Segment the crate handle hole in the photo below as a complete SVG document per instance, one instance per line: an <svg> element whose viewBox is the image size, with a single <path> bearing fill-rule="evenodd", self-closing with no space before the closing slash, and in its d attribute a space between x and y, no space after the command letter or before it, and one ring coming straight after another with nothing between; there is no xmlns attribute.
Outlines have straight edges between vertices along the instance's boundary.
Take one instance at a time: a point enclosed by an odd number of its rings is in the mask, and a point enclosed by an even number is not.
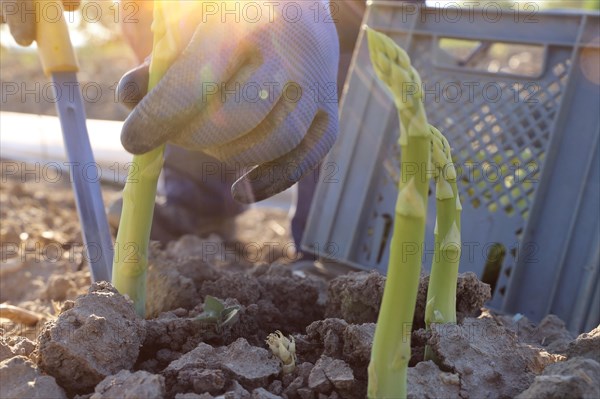
<svg viewBox="0 0 600 399"><path fill-rule="evenodd" d="M382 217L384 220L384 228L383 233L379 247L377 258L376 262L379 264L382 260L384 254L387 247L387 244L391 234L393 223L393 217L389 214L383 214Z"/></svg>
<svg viewBox="0 0 600 399"><path fill-rule="evenodd" d="M481 281L490 285L492 292L495 292L495 288L501 273L502 266L506 253L506 248L503 244L499 243L495 243L491 245L488 251L486 261L483 272L482 271Z"/></svg>
<svg viewBox="0 0 600 399"><path fill-rule="evenodd" d="M449 37L440 37L437 41L437 48L435 59L436 66L475 72L537 78L541 76L545 70L546 49L543 45L503 42L470 40L466 39Z"/></svg>

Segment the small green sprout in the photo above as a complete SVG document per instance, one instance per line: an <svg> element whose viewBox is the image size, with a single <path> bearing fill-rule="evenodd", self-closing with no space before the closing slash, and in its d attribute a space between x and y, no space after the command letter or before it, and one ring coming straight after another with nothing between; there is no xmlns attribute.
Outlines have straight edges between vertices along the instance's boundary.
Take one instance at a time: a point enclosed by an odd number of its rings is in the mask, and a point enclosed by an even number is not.
<svg viewBox="0 0 600 399"><path fill-rule="evenodd" d="M229 328L238 321L240 307L236 305L234 306L226 307L224 303L217 298L207 295L205 299L203 312L194 319L195 320L201 322L202 324L213 325L217 334L221 334L225 328Z"/></svg>
<svg viewBox="0 0 600 399"><path fill-rule="evenodd" d="M293 372L295 368L296 357L295 350L295 340L290 334L289 339L284 336L281 331L277 330L276 332L271 334L267 337L266 342L274 355L278 357L282 362L282 369L284 374L288 374Z"/></svg>

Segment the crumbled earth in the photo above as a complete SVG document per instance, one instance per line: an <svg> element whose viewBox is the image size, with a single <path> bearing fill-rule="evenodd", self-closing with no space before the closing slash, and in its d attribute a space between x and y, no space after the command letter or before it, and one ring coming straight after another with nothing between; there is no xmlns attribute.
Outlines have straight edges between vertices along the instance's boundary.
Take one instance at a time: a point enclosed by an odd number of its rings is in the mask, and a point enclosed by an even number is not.
<svg viewBox="0 0 600 399"><path fill-rule="evenodd" d="M572 333L567 330L564 322L554 315L548 315L543 319L528 338L529 342L538 343L545 348L548 352L557 353L566 353L569 343L575 338Z"/></svg>
<svg viewBox="0 0 600 399"><path fill-rule="evenodd" d="M110 399L114 398L127 399L136 399L140 398L151 399L160 399L164 397L165 393L165 386L164 377L158 375L154 375L144 371L138 371L133 373L127 370L121 370L116 374L107 377L96 386L94 394L89 399Z"/></svg>
<svg viewBox="0 0 600 399"><path fill-rule="evenodd" d="M6 343L4 338L0 338L0 362L10 358L16 356L11 347Z"/></svg>
<svg viewBox="0 0 600 399"><path fill-rule="evenodd" d="M294 268L290 256L280 259L289 241L289 228L282 212L253 209L240 217L241 239L238 243L214 235L207 237L186 236L166 245L151 245L146 320L137 317L130 301L118 294L109 283L91 284L82 247L71 243L81 239L69 185L25 184L10 177L0 188L1 237L0 300L38 315L38 323L28 326L16 320L3 319L0 331L0 397L18 397L98 399L105 398L256 399L362 399L366 397L367 371L385 277L373 272L346 273L331 280L311 271L317 267ZM598 397L600 380L600 327L575 338L559 318L549 315L537 325L519 315L496 315L484 308L491 290L471 273L460 275L457 285L457 325L434 325L425 331L423 319L429 277L421 276L412 334L412 356L408 373L408 396L412 398L549 397ZM265 342L267 335L277 330L294 339L297 357L294 370L284 375L281 360L272 354ZM206 298L210 295L222 302L224 308L237 310L232 324L204 320ZM29 255L36 244L64 251L59 259L50 259L48 254L37 261ZM263 245L248 245L256 235L256 242L277 242L268 252ZM436 362L424 359L424 347L429 346Z"/></svg>
<svg viewBox="0 0 600 399"><path fill-rule="evenodd" d="M572 398L595 399L600 397L600 364L594 360L580 357L576 357L563 362L549 365L540 376L535 377L533 384L526 390L516 397L520 399L539 398L557 399L562 398Z"/></svg>
<svg viewBox="0 0 600 399"><path fill-rule="evenodd" d="M413 399L421 399L425 398L429 399L440 398L454 398L459 397L460 389L460 378L458 374L443 371L432 361L425 361L419 363L414 367L409 368L407 377L408 383L408 388L407 397Z"/></svg>
<svg viewBox="0 0 600 399"><path fill-rule="evenodd" d="M22 356L27 357L34 351L35 347L35 343L27 338L20 336L14 336L3 335L5 334L3 329L0 329L0 362L10 358L14 356Z"/></svg>
<svg viewBox="0 0 600 399"><path fill-rule="evenodd" d="M528 362L524 355L519 352L519 343L517 337L503 326L496 323L495 319L485 316L478 318L466 318L461 325L453 325L433 324L431 330L431 337L428 341L442 368L457 373L460 377L460 396L476 398L485 397L491 392L495 392L499 397L514 397L528 387L532 382L535 376L528 366Z"/></svg>
<svg viewBox="0 0 600 399"><path fill-rule="evenodd" d="M132 302L121 295L108 283L100 282L92 285L86 295L81 296L64 308L56 320L46 323L39 336L36 350L34 355L41 370L55 377L59 383L69 393L83 394L92 391L97 384L105 378L120 371L131 369L138 357L140 347L143 341L145 333L143 322L136 314Z"/></svg>
<svg viewBox="0 0 600 399"><path fill-rule="evenodd" d="M25 357L21 356L15 356L0 362L0 398L4 398L59 399L67 398L64 390L58 385L53 377L42 374L32 361Z"/></svg>
<svg viewBox="0 0 600 399"><path fill-rule="evenodd" d="M355 381L352 370L343 360L333 358L323 355L316 363L309 374L308 381L308 387L313 390L320 393L328 392L334 389L345 396L350 395L352 390L354 389Z"/></svg>
<svg viewBox="0 0 600 399"><path fill-rule="evenodd" d="M338 317L355 324L376 322L384 287L385 277L376 272L365 273L361 272L355 272L338 277L329 284L329 301L326 311L326 317ZM474 273L468 272L458 276L457 285L457 319L459 323L466 317L478 315L485 302L491 298L491 290L489 285L479 281ZM425 328L424 318L429 276L424 275L420 278L417 301L413 323L413 329Z"/></svg>
<svg viewBox="0 0 600 399"><path fill-rule="evenodd" d="M327 318L340 318L346 320L351 323L358 324L370 322L376 322L379 309L384 288L385 277L374 271L369 273L355 272L334 279L329 286L329 300L326 312Z"/></svg>
<svg viewBox="0 0 600 399"><path fill-rule="evenodd" d="M228 346L215 348L202 342L194 349L171 363L163 372L166 380L168 392L172 394L188 392L203 393L217 393L223 390L228 380L236 380L246 389L253 389L266 386L271 378L279 374L281 370L279 361L271 357L267 349L251 346L245 339L241 338Z"/></svg>
<svg viewBox="0 0 600 399"><path fill-rule="evenodd" d="M595 328L595 329L588 333L584 333L578 336L576 340L569 343L567 350L567 356L570 358L579 357L579 356L588 358L600 363L600 326Z"/></svg>

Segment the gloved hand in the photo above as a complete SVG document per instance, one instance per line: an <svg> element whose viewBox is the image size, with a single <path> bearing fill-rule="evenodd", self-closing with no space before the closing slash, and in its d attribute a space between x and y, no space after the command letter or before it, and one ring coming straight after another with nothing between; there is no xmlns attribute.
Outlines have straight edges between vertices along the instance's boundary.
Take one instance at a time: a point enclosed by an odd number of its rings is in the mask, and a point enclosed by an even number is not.
<svg viewBox="0 0 600 399"><path fill-rule="evenodd" d="M144 153L168 142L193 150L202 151L228 164L244 168L255 167L232 186L234 199L246 203L265 199L288 188L319 164L334 143L338 131L337 77L339 47L335 23L328 21L322 10L318 20L315 15L315 2L295 2L294 10L281 10L286 2L277 3L270 15L267 6L262 8L263 20L251 22L242 14L240 22L234 23L230 14L226 23L221 22L222 12L210 17L204 14L204 21L197 21L199 13L193 13L197 20L186 18L180 25L194 27L189 43L156 87L149 94L145 92L148 80L148 63L126 74L119 84L120 101L136 106L124 124L121 137L124 148L135 154ZM322 6L328 5L328 0L319 0Z"/></svg>
<svg viewBox="0 0 600 399"><path fill-rule="evenodd" d="M28 46L36 39L36 8L34 0L0 0L0 21L8 23L12 35L17 43L23 46ZM62 0L64 8L68 11L72 11L78 8L80 4L80 0Z"/></svg>

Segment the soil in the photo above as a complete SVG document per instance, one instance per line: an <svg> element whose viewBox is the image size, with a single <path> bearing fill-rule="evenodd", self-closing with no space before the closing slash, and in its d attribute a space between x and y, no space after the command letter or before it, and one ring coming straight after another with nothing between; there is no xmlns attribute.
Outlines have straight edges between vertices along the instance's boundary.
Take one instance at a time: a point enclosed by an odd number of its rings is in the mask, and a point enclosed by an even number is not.
<svg viewBox="0 0 600 399"><path fill-rule="evenodd" d="M72 196L68 184L26 181L3 175L0 190L2 255L0 290L2 305L14 305L18 311L3 314L0 347L0 398L225 398L229 399L272 398L305 399L364 398L366 394L367 368L385 277L375 272L353 272L330 279L292 262L293 256L281 249L291 242L286 215L275 210L254 209L238 218L239 235L227 238L186 236L165 246L154 244L150 252L147 315L145 321L136 315L131 302L107 283L90 283ZM413 354L408 374L410 398L518 398L600 397L600 328L575 338L560 319L549 315L537 326L520 315L499 315L485 308L491 289L470 273L459 277L457 307L458 325L435 325L427 332L422 324L428 276L422 276L412 338ZM268 335L278 330L295 343L295 369L285 374L282 361L274 355L265 341ZM207 297L218 297L226 310L235 314L233 320L206 320ZM432 349L437 362L422 360L426 344ZM119 194L108 187L104 193L106 202Z"/></svg>

